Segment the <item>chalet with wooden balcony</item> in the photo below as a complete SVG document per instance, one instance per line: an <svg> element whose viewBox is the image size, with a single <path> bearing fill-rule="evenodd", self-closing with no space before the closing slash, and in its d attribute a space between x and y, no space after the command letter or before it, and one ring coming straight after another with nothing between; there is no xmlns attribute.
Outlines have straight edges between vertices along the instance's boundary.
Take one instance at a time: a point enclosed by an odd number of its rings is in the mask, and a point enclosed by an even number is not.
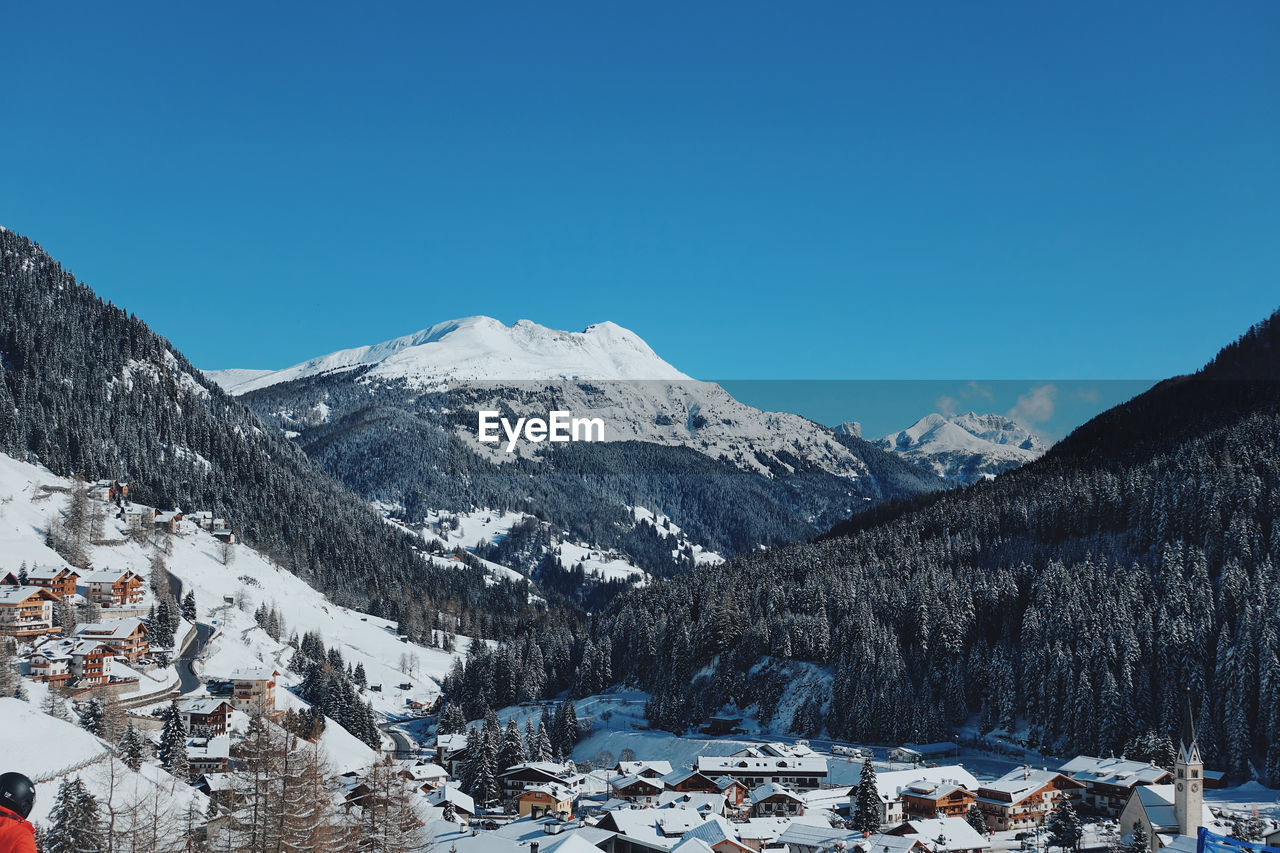
<svg viewBox="0 0 1280 853"><path fill-rule="evenodd" d="M0 635L13 637L19 641L28 641L47 635L59 633L60 629L53 625L53 603L59 599L47 589L37 586L0 586Z"/></svg>

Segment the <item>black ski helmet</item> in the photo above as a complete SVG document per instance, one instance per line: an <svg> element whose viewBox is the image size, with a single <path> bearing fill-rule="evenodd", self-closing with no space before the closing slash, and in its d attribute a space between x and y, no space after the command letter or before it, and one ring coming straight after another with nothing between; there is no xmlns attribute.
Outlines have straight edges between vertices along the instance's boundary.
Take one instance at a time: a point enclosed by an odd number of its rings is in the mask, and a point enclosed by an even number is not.
<svg viewBox="0 0 1280 853"><path fill-rule="evenodd" d="M8 772L0 775L0 805L14 812L24 819L29 815L33 807L35 799L35 787L29 778L22 774L14 772Z"/></svg>

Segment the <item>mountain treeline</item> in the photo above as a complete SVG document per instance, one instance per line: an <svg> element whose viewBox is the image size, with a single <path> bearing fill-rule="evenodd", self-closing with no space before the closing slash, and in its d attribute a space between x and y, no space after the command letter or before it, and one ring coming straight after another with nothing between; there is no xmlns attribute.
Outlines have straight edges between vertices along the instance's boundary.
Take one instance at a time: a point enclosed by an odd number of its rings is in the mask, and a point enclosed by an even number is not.
<svg viewBox="0 0 1280 853"><path fill-rule="evenodd" d="M528 607L527 583L490 583L482 572L431 568L416 550L413 539L392 529L368 505L324 474L299 449L202 376L184 357L136 317L98 298L33 242L8 230L0 233L0 452L48 466L55 474L130 480L132 499L162 508L206 509L228 519L239 537L328 594L333 601L397 620L411 615L431 625L444 613L453 631L464 621L469 633L496 639L512 635L530 620L546 618L545 612Z"/></svg>
<svg viewBox="0 0 1280 853"><path fill-rule="evenodd" d="M822 541L772 550L624 594L597 621L596 641L610 640L613 678L650 691L649 717L656 725L680 731L726 705L755 706L765 721L785 706L796 732L883 743L953 739L957 726L976 714L983 732L1026 730L1031 744L1059 753L1119 754L1131 739L1152 730L1175 733L1183 695L1191 692L1206 758L1238 779L1252 775L1280 784L1280 383L1278 314L1255 328L1196 375L1170 380L1080 428L1044 458L989 482L893 508L873 524L861 519ZM826 677L799 702L791 680L800 661L819 665Z"/></svg>

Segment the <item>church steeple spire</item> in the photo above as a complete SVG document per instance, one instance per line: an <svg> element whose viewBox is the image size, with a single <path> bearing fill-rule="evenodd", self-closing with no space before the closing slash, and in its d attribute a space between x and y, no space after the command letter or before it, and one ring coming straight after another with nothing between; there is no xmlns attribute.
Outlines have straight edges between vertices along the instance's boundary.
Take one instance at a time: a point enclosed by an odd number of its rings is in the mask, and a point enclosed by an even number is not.
<svg viewBox="0 0 1280 853"><path fill-rule="evenodd" d="M1203 821L1203 761L1196 738L1189 690L1187 693L1178 753L1175 763L1175 782L1174 809L1181 835L1195 836Z"/></svg>
<svg viewBox="0 0 1280 853"><path fill-rule="evenodd" d="M1202 759L1196 738L1194 721L1191 702L1190 691L1187 691L1179 743L1178 763L1202 764Z"/></svg>

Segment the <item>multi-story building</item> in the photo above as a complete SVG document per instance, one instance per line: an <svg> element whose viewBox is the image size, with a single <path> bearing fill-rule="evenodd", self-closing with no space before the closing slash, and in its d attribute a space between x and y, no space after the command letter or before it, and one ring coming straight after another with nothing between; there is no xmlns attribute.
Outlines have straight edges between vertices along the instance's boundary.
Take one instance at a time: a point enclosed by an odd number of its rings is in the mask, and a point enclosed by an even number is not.
<svg viewBox="0 0 1280 853"><path fill-rule="evenodd" d="M78 637L100 641L110 646L118 656L135 661L149 654L146 623L136 618L128 618L98 623L78 625L74 634Z"/></svg>
<svg viewBox="0 0 1280 853"><path fill-rule="evenodd" d="M37 586L0 586L0 635L11 636L20 641L27 641L46 635L58 633L60 629L53 626L53 603L59 599L47 589Z"/></svg>
<svg viewBox="0 0 1280 853"><path fill-rule="evenodd" d="M1062 798L1078 797L1084 785L1059 772L1026 768L1012 771L997 781L981 785L978 790L977 805L985 816L989 830L998 831L1027 828L1041 824Z"/></svg>

